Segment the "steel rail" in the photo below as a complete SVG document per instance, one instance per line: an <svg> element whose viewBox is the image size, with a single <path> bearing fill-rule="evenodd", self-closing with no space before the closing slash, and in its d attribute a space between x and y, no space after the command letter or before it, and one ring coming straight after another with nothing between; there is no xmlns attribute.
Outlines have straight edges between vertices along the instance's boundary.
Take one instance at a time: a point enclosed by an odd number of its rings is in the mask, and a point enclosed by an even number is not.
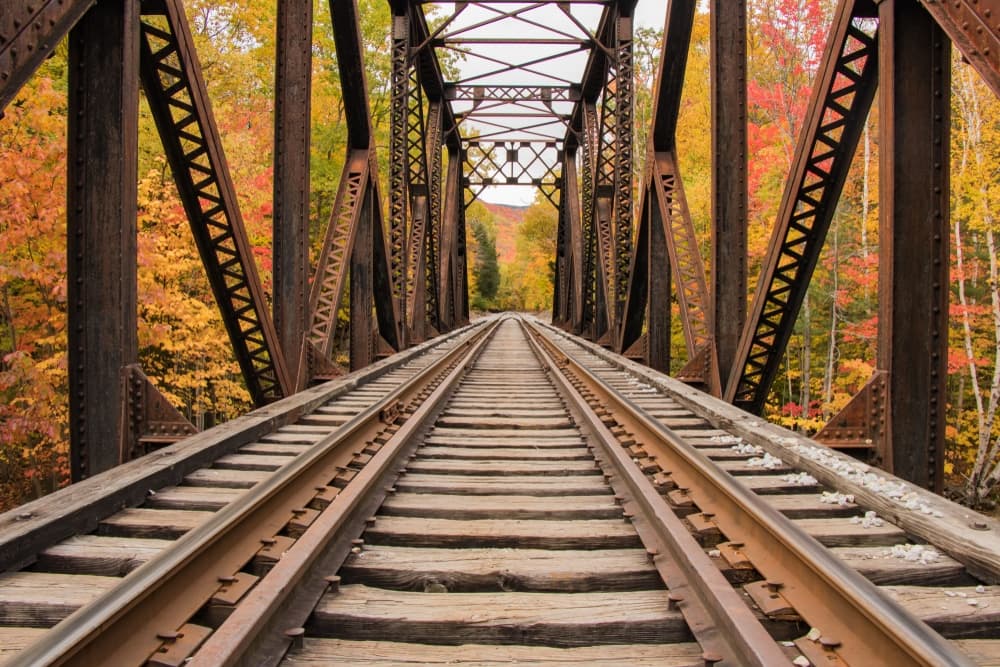
<svg viewBox="0 0 1000 667"><path fill-rule="evenodd" d="M169 641L220 588L220 580L240 571L261 548L262 542L277 534L288 521L294 509L304 508L353 456L353 446L373 440L395 420L385 418L415 399L434 379L495 328L497 322L483 328L345 424L267 479L249 490L244 497L218 511L212 518L180 538L175 544L129 574L119 584L55 626L42 639L15 656L9 666L74 665L141 665Z"/></svg>
<svg viewBox="0 0 1000 667"><path fill-rule="evenodd" d="M831 552L669 429L604 382L580 362L561 351L547 336L542 336L561 364L571 371L628 432L688 494L701 511L710 514L722 533L731 541L742 543L741 550L768 581L780 582L780 595L812 626L819 629L839 658L848 665L944 665L969 666L975 664L910 612L881 593L875 585L834 556Z"/></svg>
<svg viewBox="0 0 1000 667"><path fill-rule="evenodd" d="M371 510L372 498L380 505L386 492L379 485L396 472L393 466L419 433L426 428L480 353L503 318L498 318L491 328L485 332L418 408L351 482L313 522L271 570L240 602L233 612L192 656L191 666L219 667L240 664L273 665L282 657L290 642L282 630L303 625L326 588L325 574L337 571L349 552L343 546L330 558L331 545L344 538L350 520L360 515L362 522ZM296 617L289 618L288 609L297 611ZM314 567L322 561L322 568Z"/></svg>
<svg viewBox="0 0 1000 667"><path fill-rule="evenodd" d="M604 455L604 459L617 474L610 481L616 492L623 492L625 511L634 514L632 521L670 592L672 601L683 615L696 639L705 651L705 664L746 665L765 667L793 664L719 570L665 500L653 486L581 393L562 372L571 363L554 344L522 320L529 334L528 340L543 366L594 436Z"/></svg>

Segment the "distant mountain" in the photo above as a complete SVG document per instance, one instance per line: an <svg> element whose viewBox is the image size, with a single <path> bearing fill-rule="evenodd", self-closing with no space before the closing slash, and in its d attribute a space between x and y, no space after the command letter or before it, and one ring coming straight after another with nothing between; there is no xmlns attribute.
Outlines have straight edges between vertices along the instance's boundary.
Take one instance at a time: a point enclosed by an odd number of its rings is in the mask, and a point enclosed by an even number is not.
<svg viewBox="0 0 1000 667"><path fill-rule="evenodd" d="M516 234L517 226L523 219L527 206L513 206L483 202L487 209L493 214L497 230L497 243L498 263L503 264L513 261L516 250Z"/></svg>

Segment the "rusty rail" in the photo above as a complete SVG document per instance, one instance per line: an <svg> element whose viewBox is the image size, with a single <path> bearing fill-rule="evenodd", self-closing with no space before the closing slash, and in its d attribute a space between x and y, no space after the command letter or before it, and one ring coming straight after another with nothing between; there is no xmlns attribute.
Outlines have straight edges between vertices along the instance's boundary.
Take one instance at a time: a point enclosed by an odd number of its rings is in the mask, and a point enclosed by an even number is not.
<svg viewBox="0 0 1000 667"><path fill-rule="evenodd" d="M223 508L208 521L183 537L173 546L134 571L113 589L55 626L42 641L19 653L10 664L15 666L121 664L143 664L153 655L167 651L176 643L191 640L197 645L210 630L189 623L191 618L223 587L239 578L240 571L282 528L293 514L307 507L316 496L329 491L327 484L353 454L354 446L374 440L390 428L399 407L426 402L425 392L464 357L477 351L496 325L484 328L355 417L269 478L249 491L242 501ZM390 438L369 463L384 471L396 458L402 438ZM370 483L380 477L373 471L365 474ZM456 379L456 373L448 373L447 383ZM353 507L352 501L337 504ZM347 496L364 493L352 490ZM412 430L412 425L396 433Z"/></svg>
<svg viewBox="0 0 1000 667"><path fill-rule="evenodd" d="M826 644L847 664L869 665L873 656L889 659L896 665L969 665L973 663L916 617L880 593L876 586L832 555L826 548L764 502L668 428L656 421L576 360L564 354L544 336L539 337L547 351L556 359L556 364L578 380L638 444L642 445L675 480L731 541L741 542L742 550L785 600L813 627L821 629ZM713 609L712 616L727 614L727 609ZM639 469L632 463L630 477ZM746 657L737 651L728 657ZM723 632L733 626L721 625ZM703 599L711 600L708 591Z"/></svg>

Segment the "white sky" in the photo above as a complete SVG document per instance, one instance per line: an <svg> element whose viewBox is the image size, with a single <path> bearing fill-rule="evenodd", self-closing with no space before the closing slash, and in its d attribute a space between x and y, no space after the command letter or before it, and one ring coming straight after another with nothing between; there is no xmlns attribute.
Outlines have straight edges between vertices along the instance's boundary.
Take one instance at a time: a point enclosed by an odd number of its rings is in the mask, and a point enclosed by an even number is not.
<svg viewBox="0 0 1000 667"><path fill-rule="evenodd" d="M536 197L537 189L530 186L497 186L486 188L480 198L488 202L505 204L515 206L526 206L532 203ZM662 31L666 7L666 0L638 0L634 14L635 20L635 27L651 27ZM467 75L467 71L481 69L482 63L477 67L470 62L466 67L460 67L463 76ZM567 19L565 29L571 31L571 27Z"/></svg>

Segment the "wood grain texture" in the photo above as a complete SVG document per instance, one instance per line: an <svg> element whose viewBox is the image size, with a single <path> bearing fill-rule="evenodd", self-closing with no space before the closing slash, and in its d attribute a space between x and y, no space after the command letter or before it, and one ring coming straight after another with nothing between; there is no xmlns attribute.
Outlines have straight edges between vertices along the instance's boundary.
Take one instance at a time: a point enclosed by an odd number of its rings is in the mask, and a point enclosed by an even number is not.
<svg viewBox="0 0 1000 667"><path fill-rule="evenodd" d="M586 519L621 519L623 510L609 496L563 496L549 497L506 495L488 495L457 498L453 496L406 493L398 493L387 498L380 510L380 515L456 519L538 519L561 520Z"/></svg>
<svg viewBox="0 0 1000 667"><path fill-rule="evenodd" d="M315 609L308 628L312 636L334 636L347 639L370 639L391 636L398 641L432 641L439 644L486 643L511 643L568 647L601 644L681 642L691 638L680 612L668 610L667 591L559 594L539 593L432 593L391 591L358 585L341 586L339 593L325 595Z"/></svg>
<svg viewBox="0 0 1000 667"><path fill-rule="evenodd" d="M880 527L863 528L860 523L852 523L851 519L836 518L834 519L798 519L793 522L825 546L832 547L861 546L891 546L904 543L908 540L906 534L898 528L887 523Z"/></svg>
<svg viewBox="0 0 1000 667"><path fill-rule="evenodd" d="M973 587L961 587L944 589L936 587L900 586L885 586L880 588L904 607L946 638L983 638L1000 639L1000 588L993 586L987 587L985 592L979 592Z"/></svg>
<svg viewBox="0 0 1000 667"><path fill-rule="evenodd" d="M301 650L291 653L283 663L289 667L338 664L348 664L366 667L413 667L417 665L452 665L460 667L496 667L513 664L531 667L620 667L626 665L637 667L692 667L701 664L702 647L694 643L622 645L607 645L595 647L561 648L465 644L458 646L448 646L402 643L307 638Z"/></svg>
<svg viewBox="0 0 1000 667"><path fill-rule="evenodd" d="M213 516L213 512L174 510L160 510L140 508L127 508L102 521L99 528L100 534L112 536L175 539L197 526L207 521Z"/></svg>
<svg viewBox="0 0 1000 667"><path fill-rule="evenodd" d="M401 517L379 517L375 524L363 533L364 541L376 544L418 547L467 547L570 549L617 548L639 547L641 542L631 525L621 520L593 520L568 522L537 520L480 520L466 521Z"/></svg>
<svg viewBox="0 0 1000 667"><path fill-rule="evenodd" d="M600 470L594 461L547 462L541 461L519 462L473 461L475 462L427 460L416 459L406 465L408 472L443 474L495 475L500 476L522 475L549 476L583 475L588 474L599 475Z"/></svg>
<svg viewBox="0 0 1000 667"><path fill-rule="evenodd" d="M242 489L219 487L176 486L167 487L149 495L143 507L154 509L166 509L216 511L220 509L245 493Z"/></svg>
<svg viewBox="0 0 1000 667"><path fill-rule="evenodd" d="M0 574L0 623L10 626L49 627L60 621L78 608L91 601L120 581L117 577L111 577L30 572Z"/></svg>
<svg viewBox="0 0 1000 667"><path fill-rule="evenodd" d="M142 538L127 538L90 535L72 537L41 552L35 567L54 573L81 574L120 577L127 574L173 543L169 540Z"/></svg>
<svg viewBox="0 0 1000 667"><path fill-rule="evenodd" d="M593 461L593 456L585 446L569 447L539 447L529 448L495 447L487 448L483 447L439 446L427 445L420 448L417 453L418 459L444 459L505 461L512 460L528 461L539 460L565 461L574 460Z"/></svg>
<svg viewBox="0 0 1000 667"><path fill-rule="evenodd" d="M634 549L612 549L581 551L560 551L529 549L487 549L481 548L447 549L370 546L351 556L339 572L346 583L358 583L398 590L421 590L443 586L448 592L509 591L554 592L576 592L655 589L662 588L660 577L642 550Z"/></svg>
<svg viewBox="0 0 1000 667"><path fill-rule="evenodd" d="M0 627L0 664L24 648L38 640L45 635L46 630L41 628L9 627Z"/></svg>
<svg viewBox="0 0 1000 667"><path fill-rule="evenodd" d="M914 562L892 556L890 550L883 547L840 547L831 550L835 555L874 583L882 585L968 585L974 583L962 564L947 556L942 554L933 562L929 563Z"/></svg>
<svg viewBox="0 0 1000 667"><path fill-rule="evenodd" d="M409 473L397 479L395 485L399 491L426 493L473 495L492 495L506 493L517 495L554 496L565 495L611 495L611 491L600 475L562 476L486 476Z"/></svg>

